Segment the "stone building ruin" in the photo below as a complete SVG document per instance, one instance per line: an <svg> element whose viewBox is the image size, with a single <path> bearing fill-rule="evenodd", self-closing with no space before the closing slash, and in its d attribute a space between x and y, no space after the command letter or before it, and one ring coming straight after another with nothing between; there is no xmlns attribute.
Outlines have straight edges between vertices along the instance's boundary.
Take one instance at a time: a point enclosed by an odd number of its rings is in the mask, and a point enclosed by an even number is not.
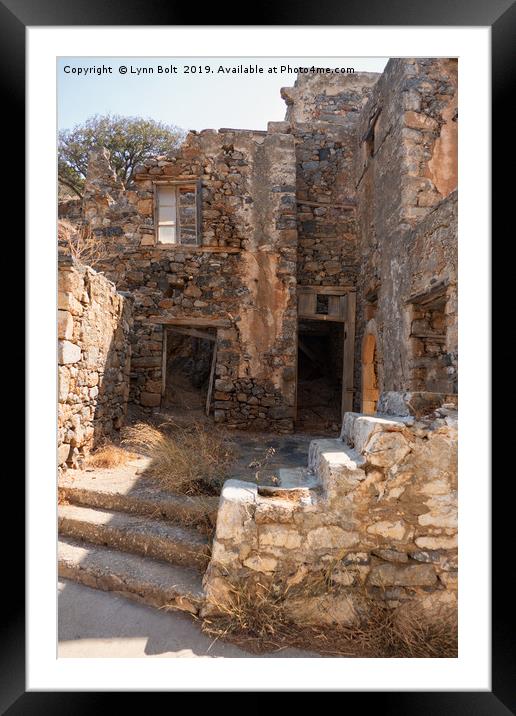
<svg viewBox="0 0 516 716"><path fill-rule="evenodd" d="M81 219L107 249L96 269L127 306L124 327L130 364L117 373L115 393L149 411L173 405L182 389L192 404L224 427L284 433L306 429L330 429L343 436L311 446L309 469L317 484L302 483L303 476L287 474L276 492L262 495L256 486L226 483L220 504L212 560L205 578L206 594L222 599L227 579L280 574L286 579L346 552L350 569L340 577L353 590L361 579L388 585L394 602L416 586L428 595L456 589L456 416L458 376L457 295L457 63L455 59L390 59L383 73L299 75L294 86L281 89L287 108L284 122L270 122L266 131L231 129L192 131L174 154L148 160L136 169L134 184L125 190L117 181L106 150L91 155ZM80 335L63 327L60 375L75 370L71 352L81 355ZM63 422L61 465L74 460L74 446L87 451L89 437L80 442ZM80 396L68 407L66 421L80 423ZM59 306L62 326L75 315L66 302ZM59 388L65 404L70 391L79 396L85 392L68 386ZM103 419L115 429L121 420Z"/></svg>

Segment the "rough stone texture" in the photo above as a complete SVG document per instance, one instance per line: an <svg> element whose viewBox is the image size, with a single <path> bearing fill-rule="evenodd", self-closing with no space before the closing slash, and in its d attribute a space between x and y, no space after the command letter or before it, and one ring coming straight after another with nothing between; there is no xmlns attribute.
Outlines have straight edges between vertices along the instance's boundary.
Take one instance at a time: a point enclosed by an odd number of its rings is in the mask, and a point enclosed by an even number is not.
<svg viewBox="0 0 516 716"><path fill-rule="evenodd" d="M266 584L287 586L287 608L300 622L317 621L351 624L360 618L364 594L393 606L416 599L433 617L445 591L456 599L457 575L457 439L456 413L449 409L445 418L439 410L423 419L345 414L343 432L347 440L315 440L310 446L309 467L318 477L307 494L286 499L279 488L277 495L261 496L256 486L236 481L227 482L221 497L211 561L204 579L207 598L206 612L216 611L217 605L231 598L230 585L243 582L250 588ZM378 461L370 443L385 440L403 440L403 449L388 450L389 459ZM313 583L324 586L323 593L314 591Z"/></svg>
<svg viewBox="0 0 516 716"><path fill-rule="evenodd" d="M272 127L281 124L280 131L288 131L294 135L296 143L297 180L296 185L298 239L298 285L353 285L356 279L357 259L356 190L354 179L355 150L360 113L380 75L375 73L321 75L300 74L293 87L282 88L281 93L287 104L286 122L272 123Z"/></svg>
<svg viewBox="0 0 516 716"><path fill-rule="evenodd" d="M360 407L362 380L361 362L365 335L372 334L376 343L375 368L378 391L429 391L445 395L457 392L457 74L456 59L400 59L389 61L360 116L356 157L358 260L355 380L357 385L356 408ZM437 305L419 303L417 297L442 285L442 295Z"/></svg>
<svg viewBox="0 0 516 716"><path fill-rule="evenodd" d="M295 141L290 135L234 130L222 131L206 130L200 133L191 132L176 155L149 161L138 169L134 189L123 191L116 185L106 152L91 156L83 211L94 232L111 244L113 253L102 267L120 290L129 291L135 297L135 322L132 337L132 399L149 408L160 405L163 334L167 321L191 318L199 324L217 321L217 355L214 410L215 420L236 427L289 431L293 428L297 321L296 296L296 256L297 242L295 189ZM199 246L156 245L153 214L153 180L200 181L202 228Z"/></svg>
<svg viewBox="0 0 516 716"><path fill-rule="evenodd" d="M281 94L287 105L286 121L302 123L323 121L344 125L354 120L363 108L367 101L370 89L377 82L380 74L361 72L348 74L338 73L311 74L305 73L299 74L294 86L282 88Z"/></svg>
<svg viewBox="0 0 516 716"><path fill-rule="evenodd" d="M149 479L142 479L142 473L148 470L153 459L149 457L142 457L131 461L115 471L108 468L95 470L95 479L91 480L91 472L70 469L60 475L58 483L59 493L67 502L77 505L105 510L112 510L147 516L159 517L194 526L199 523L204 524L207 517L215 525L218 503L217 496L190 496L175 494L163 490Z"/></svg>
<svg viewBox="0 0 516 716"><path fill-rule="evenodd" d="M135 181L125 191L116 179L107 151L95 152L90 159L83 203L83 220L110 250L101 268L120 290L131 293L135 300L131 399L150 411L161 404L162 358L166 321L217 322L216 386L212 407L215 420L237 428L292 430L296 407L297 287L333 287L356 293L354 407L372 413L380 393L399 391L425 392L447 397L457 393L456 195L457 95L457 64L454 59L390 59L383 74L300 74L294 86L281 91L287 105L285 122L270 122L267 132L227 129L190 132L174 154L152 158L136 168ZM154 182L185 181L197 184L200 201L199 245L158 245L154 220ZM372 360L362 365L364 339L371 336L374 343ZM420 298L430 291L437 292L430 304Z"/></svg>
<svg viewBox="0 0 516 716"><path fill-rule="evenodd" d="M108 510L101 510L73 505L60 505L58 511L59 533L67 537L83 539L96 544L107 545L123 551L144 555L174 564L181 564L202 566L206 565L209 548L207 540L198 531L172 524L166 520L152 519L139 515L134 515Z"/></svg>
<svg viewBox="0 0 516 716"><path fill-rule="evenodd" d="M220 502L211 562L205 577L207 610L230 598L230 581L244 579L249 586L264 582L292 586L289 603L300 620L352 623L360 616L359 598L365 592L394 606L415 599L435 615L441 605L455 603L457 583L457 191L457 60L420 58L390 60L383 74L300 74L294 86L281 90L288 107L284 122L270 122L267 132L226 129L190 132L182 146L171 155L152 158L136 169L135 182L125 190L118 182L105 149L91 155L81 218L109 251L99 268L134 301L130 398L149 412L160 406L166 325L176 323L217 329L213 416L228 427L292 431L296 410L298 294L319 292L356 298L356 326L350 324L347 309L342 333L355 349L354 381L347 375L346 400L353 394L356 413L345 413L341 439L313 441L307 474L301 472L268 490L234 480L226 483ZM128 354L126 321L121 329L116 372L109 373L110 397L98 411L102 351L83 345L82 322L90 309L88 291L59 287L60 415L59 462L74 461L100 425L101 433L117 427L127 398ZM195 182L199 199L199 245L160 245L156 243L154 182ZM336 588L328 594L299 597L299 589L320 578ZM76 207L68 206L60 214L76 219ZM91 533L106 535L107 527L95 525Z"/></svg>
<svg viewBox="0 0 516 716"><path fill-rule="evenodd" d="M68 539L60 539L58 545L58 572L60 577L70 579L93 588L117 592L134 600L158 607L168 607L196 614L204 601L200 574L194 569L177 566L92 544L85 544Z"/></svg>
<svg viewBox="0 0 516 716"><path fill-rule="evenodd" d="M126 411L129 388L130 358L129 334L132 322L131 300L119 294L105 277L61 255L59 260L58 293L58 460L59 465L74 465L100 440L118 430L122 425Z"/></svg>

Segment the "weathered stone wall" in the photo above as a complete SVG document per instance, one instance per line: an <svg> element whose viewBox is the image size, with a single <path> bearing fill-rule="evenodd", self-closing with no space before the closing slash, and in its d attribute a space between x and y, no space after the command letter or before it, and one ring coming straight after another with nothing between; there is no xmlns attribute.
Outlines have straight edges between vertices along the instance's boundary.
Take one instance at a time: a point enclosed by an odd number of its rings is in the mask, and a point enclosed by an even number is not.
<svg viewBox="0 0 516 716"><path fill-rule="evenodd" d="M303 285L354 285L357 268L357 236L355 214L355 192L353 183L354 129L322 123L314 125L293 125L291 130L296 140L296 156L297 168L296 181L298 241L298 284Z"/></svg>
<svg viewBox="0 0 516 716"><path fill-rule="evenodd" d="M297 483L297 489L282 489L283 476L277 489L231 480L225 484L220 502L211 563L204 578L209 610L215 611L231 597L231 588L245 583L247 589L270 587L281 591L293 618L301 621L351 623L359 619L367 605L366 596L392 607L416 601L434 617L442 606L456 606L457 570L457 413L452 406L443 406L425 417L366 416L355 413L345 413L341 440L315 440L310 445L309 474Z"/></svg>
<svg viewBox="0 0 516 716"><path fill-rule="evenodd" d="M361 408L363 375L372 374L371 400L382 391L457 392L456 278L456 217L457 61L450 59L390 60L382 76L373 73L300 75L294 86L281 91L287 103L286 121L270 123L267 132L228 130L192 132L173 155L151 159L137 169L135 183L125 191L117 181L105 151L91 158L84 202L84 218L111 253L99 267L122 290L130 291L136 300L131 399L150 409L160 404L164 324L178 320L215 325L218 331L214 408L216 420L240 427L291 429L295 406L297 334L296 286L348 286L357 290L354 408ZM154 182L168 179L197 182L201 189L201 246L157 246L154 223ZM446 300L423 306L412 298L442 284ZM375 360L361 369L362 348L368 339Z"/></svg>
<svg viewBox="0 0 516 716"><path fill-rule="evenodd" d="M420 354L428 349L446 368L456 366L456 209L457 160L457 61L452 59L390 60L360 115L356 157L358 256L356 355L356 408L360 408L362 375L361 362L365 336L369 333L375 336L379 391L412 389L456 393L456 375L448 373L450 380L426 379L420 370L417 378L417 358L434 359ZM435 288L443 280L447 296L445 348L441 350L443 344L429 343L427 347L411 339L412 322L421 318L408 303L414 295Z"/></svg>
<svg viewBox="0 0 516 716"><path fill-rule="evenodd" d="M357 271L357 247L355 165L356 137L360 112L379 76L373 72L352 74L300 75L293 87L285 87L281 91L287 105L285 122L269 124L270 131L290 132L296 139L296 184L298 247L297 281L299 285L354 285Z"/></svg>
<svg viewBox="0 0 516 716"><path fill-rule="evenodd" d="M113 247L112 254L102 267L119 289L130 291L135 299L135 325L132 337L133 353L132 399L150 408L160 405L163 335L163 326L181 320L218 327L214 402L215 420L237 427L292 429L295 398L296 322L296 283L295 152L293 138L285 134L231 130L191 132L176 155L151 160L137 169L135 187L125 191L118 186L105 153L93 156L85 194L85 216L94 231ZM202 195L201 246L156 245L153 214L153 180L168 179L200 182Z"/></svg>
<svg viewBox="0 0 516 716"><path fill-rule="evenodd" d="M79 459L104 438L110 436L122 426L126 411L129 388L130 356L129 334L132 322L131 299L118 293L112 283L92 269L81 265L64 256L60 256L58 278L58 464L76 466Z"/></svg>
<svg viewBox="0 0 516 716"><path fill-rule="evenodd" d="M371 89L380 77L378 73L359 72L359 73L343 73L299 74L293 87L286 87L281 89L281 95L287 104L286 121L293 123L303 123L326 122L345 125L356 120L360 112L366 103Z"/></svg>

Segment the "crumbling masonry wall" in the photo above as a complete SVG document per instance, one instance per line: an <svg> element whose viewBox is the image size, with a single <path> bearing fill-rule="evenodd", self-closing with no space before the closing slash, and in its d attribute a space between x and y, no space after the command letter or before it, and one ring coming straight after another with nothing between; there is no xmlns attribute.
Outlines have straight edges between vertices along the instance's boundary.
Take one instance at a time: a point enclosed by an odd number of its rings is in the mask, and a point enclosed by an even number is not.
<svg viewBox="0 0 516 716"><path fill-rule="evenodd" d="M164 326L182 321L217 327L217 359L215 371L214 420L236 427L290 431L293 426L295 398L296 325L296 282L295 153L293 137L284 134L233 130L191 132L177 154L148 161L137 169L135 187L125 191L118 186L105 152L91 158L83 212L94 232L112 248L101 268L120 290L130 291L135 300L131 399L150 409L161 404L162 358ZM201 246L155 244L153 181L168 179L201 182L202 214Z"/></svg>
<svg viewBox="0 0 516 716"><path fill-rule="evenodd" d="M277 489L233 480L226 482L220 502L211 561L204 580L207 597L207 612L218 612L244 585L247 591L268 589L283 596L285 607L296 621L354 624L367 613L369 598L389 607L418 603L431 619L438 618L442 608L456 608L457 563L457 413L452 406L444 406L421 418L383 415L372 417L355 413L345 413L341 439L314 440L310 445L309 470L296 489L288 489L284 478Z"/></svg>
<svg viewBox="0 0 516 716"><path fill-rule="evenodd" d="M281 93L287 105L285 122L269 123L269 130L290 133L294 136L296 149L296 188L298 243L298 258L297 275L298 285L324 286L355 285L357 268L356 188L355 183L355 150L360 112L379 76L375 73L359 73L346 75L300 75L293 86L282 88Z"/></svg>
<svg viewBox="0 0 516 716"><path fill-rule="evenodd" d="M357 410L361 404L361 361L365 338L370 333L376 342L378 391L416 390L452 394L457 392L457 98L457 61L453 59L391 59L374 88L360 116L356 150L356 168L358 243L357 313L355 375ZM440 291L444 296L432 326L432 311L418 312L416 305L428 300L420 294ZM435 362L441 365L436 378ZM424 320L428 326L421 330Z"/></svg>
<svg viewBox="0 0 516 716"><path fill-rule="evenodd" d="M58 280L58 465L63 466L74 466L97 444L120 429L126 413L129 390L130 355L129 334L132 322L131 299L118 293L112 283L89 267L83 266L64 256L59 257Z"/></svg>

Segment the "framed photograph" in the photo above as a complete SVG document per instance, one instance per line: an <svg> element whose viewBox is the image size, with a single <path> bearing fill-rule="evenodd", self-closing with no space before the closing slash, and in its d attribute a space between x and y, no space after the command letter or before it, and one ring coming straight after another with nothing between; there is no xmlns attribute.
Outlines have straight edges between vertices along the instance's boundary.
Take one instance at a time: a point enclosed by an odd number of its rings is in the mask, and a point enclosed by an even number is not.
<svg viewBox="0 0 516 716"><path fill-rule="evenodd" d="M490 217L505 210L505 185L490 198L490 133L501 136L498 113L491 120L491 100L507 102L513 63L514 8L509 1L490 7L369 3L362 8L275 9L267 26L191 25L182 11L126 2L123 16L106 4L76 2L71 5L2 1L3 95L20 119L11 122L8 173L22 187L21 147L26 145L27 357L26 607L7 614L2 651L2 714L91 709L95 691L347 691L346 696L379 698L387 713L515 713L511 611L495 607L490 555L508 555L496 530L509 495L498 496L500 515L491 529L490 428ZM10 560L20 569L19 547Z"/></svg>

